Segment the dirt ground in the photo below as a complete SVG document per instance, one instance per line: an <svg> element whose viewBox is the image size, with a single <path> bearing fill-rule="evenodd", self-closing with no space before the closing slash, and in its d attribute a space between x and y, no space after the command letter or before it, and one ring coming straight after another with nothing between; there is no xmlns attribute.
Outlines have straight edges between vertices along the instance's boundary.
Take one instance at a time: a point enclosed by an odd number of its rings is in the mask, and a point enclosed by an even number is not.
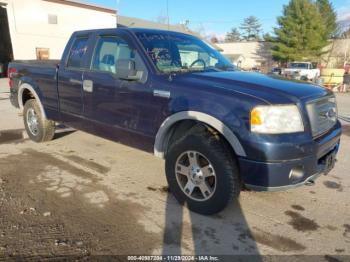
<svg viewBox="0 0 350 262"><path fill-rule="evenodd" d="M36 144L29 140L24 132L22 120L17 111L10 104L5 82L0 79L0 260L16 256L27 258L57 258L85 257L99 255L180 255L316 255L326 261L345 261L350 259L350 121L350 94L338 96L339 110L344 126L344 134L336 168L327 176L320 177L314 187L303 187L283 192L272 193L242 192L239 201L233 203L222 213L212 216L203 216L192 213L179 205L168 191L164 173L164 162L149 154L81 132L60 127L56 139L48 143Z"/></svg>

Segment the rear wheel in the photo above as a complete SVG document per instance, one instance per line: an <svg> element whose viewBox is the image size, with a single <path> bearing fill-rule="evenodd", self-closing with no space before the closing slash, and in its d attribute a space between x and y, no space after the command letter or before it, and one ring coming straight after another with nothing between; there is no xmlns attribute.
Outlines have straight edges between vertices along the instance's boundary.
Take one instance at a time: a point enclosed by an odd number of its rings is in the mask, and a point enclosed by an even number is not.
<svg viewBox="0 0 350 262"><path fill-rule="evenodd" d="M190 133L172 145L166 157L166 174L170 190L181 204L187 204L188 208L195 212L203 214L214 214L224 209L232 199L239 196L241 185L237 165L225 142L219 137L212 134L205 129Z"/></svg>
<svg viewBox="0 0 350 262"><path fill-rule="evenodd" d="M55 132L55 122L50 120L45 119L42 114L39 105L35 99L29 99L25 104L23 113L25 129L30 139L36 142L43 142L52 140L54 136Z"/></svg>

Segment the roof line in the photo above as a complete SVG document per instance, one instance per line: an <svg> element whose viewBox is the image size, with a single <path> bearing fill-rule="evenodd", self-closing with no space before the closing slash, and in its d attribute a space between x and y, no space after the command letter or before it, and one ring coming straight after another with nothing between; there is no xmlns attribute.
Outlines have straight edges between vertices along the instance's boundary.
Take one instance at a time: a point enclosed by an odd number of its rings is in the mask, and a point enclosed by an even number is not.
<svg viewBox="0 0 350 262"><path fill-rule="evenodd" d="M109 8L99 6L91 4L85 3L79 1L73 0L43 0L43 1L55 3L65 5L77 7L82 8L89 9L102 12L113 14L117 15L117 10Z"/></svg>

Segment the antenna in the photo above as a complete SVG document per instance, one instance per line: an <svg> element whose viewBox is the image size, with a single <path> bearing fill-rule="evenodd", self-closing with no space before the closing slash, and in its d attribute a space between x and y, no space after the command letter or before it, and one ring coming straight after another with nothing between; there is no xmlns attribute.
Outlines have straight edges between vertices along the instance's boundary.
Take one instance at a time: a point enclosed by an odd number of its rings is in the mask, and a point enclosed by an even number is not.
<svg viewBox="0 0 350 262"><path fill-rule="evenodd" d="M167 19L168 35L168 49L170 53L171 51L170 35L170 24L169 9L169 0L166 0L166 5ZM172 81L172 73L170 73L169 76L168 80L171 81Z"/></svg>
<svg viewBox="0 0 350 262"><path fill-rule="evenodd" d="M118 27L118 19L119 5L121 0L116 0L116 27Z"/></svg>
<svg viewBox="0 0 350 262"><path fill-rule="evenodd" d="M166 0L166 5L167 15L167 19L168 31L170 31L170 23L169 8L169 0Z"/></svg>

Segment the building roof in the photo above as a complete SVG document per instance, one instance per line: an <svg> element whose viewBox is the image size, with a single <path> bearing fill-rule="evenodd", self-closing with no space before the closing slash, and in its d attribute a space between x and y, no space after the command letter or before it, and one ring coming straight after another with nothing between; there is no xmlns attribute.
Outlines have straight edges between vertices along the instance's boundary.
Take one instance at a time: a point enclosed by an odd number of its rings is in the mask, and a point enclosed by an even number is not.
<svg viewBox="0 0 350 262"><path fill-rule="evenodd" d="M79 0L43 0L43 1L61 4L71 6L83 8L108 13L112 14L116 14L117 12L117 10L101 6L84 2Z"/></svg>
<svg viewBox="0 0 350 262"><path fill-rule="evenodd" d="M168 30L187 34L190 34L199 38L205 41L207 41L199 34L189 29L189 28L182 24L168 24L151 21L138 18L122 16L118 15L118 19L117 19L119 28L120 27L141 28L147 28L164 30ZM215 44L211 43L210 44L211 46L220 51L222 51L222 49Z"/></svg>
<svg viewBox="0 0 350 262"><path fill-rule="evenodd" d="M162 23L155 22L138 18L122 16L118 15L118 26L121 26L135 28L146 28L157 29L174 31L184 33L191 34L191 31L185 26L181 24L174 25L170 24L170 25Z"/></svg>

